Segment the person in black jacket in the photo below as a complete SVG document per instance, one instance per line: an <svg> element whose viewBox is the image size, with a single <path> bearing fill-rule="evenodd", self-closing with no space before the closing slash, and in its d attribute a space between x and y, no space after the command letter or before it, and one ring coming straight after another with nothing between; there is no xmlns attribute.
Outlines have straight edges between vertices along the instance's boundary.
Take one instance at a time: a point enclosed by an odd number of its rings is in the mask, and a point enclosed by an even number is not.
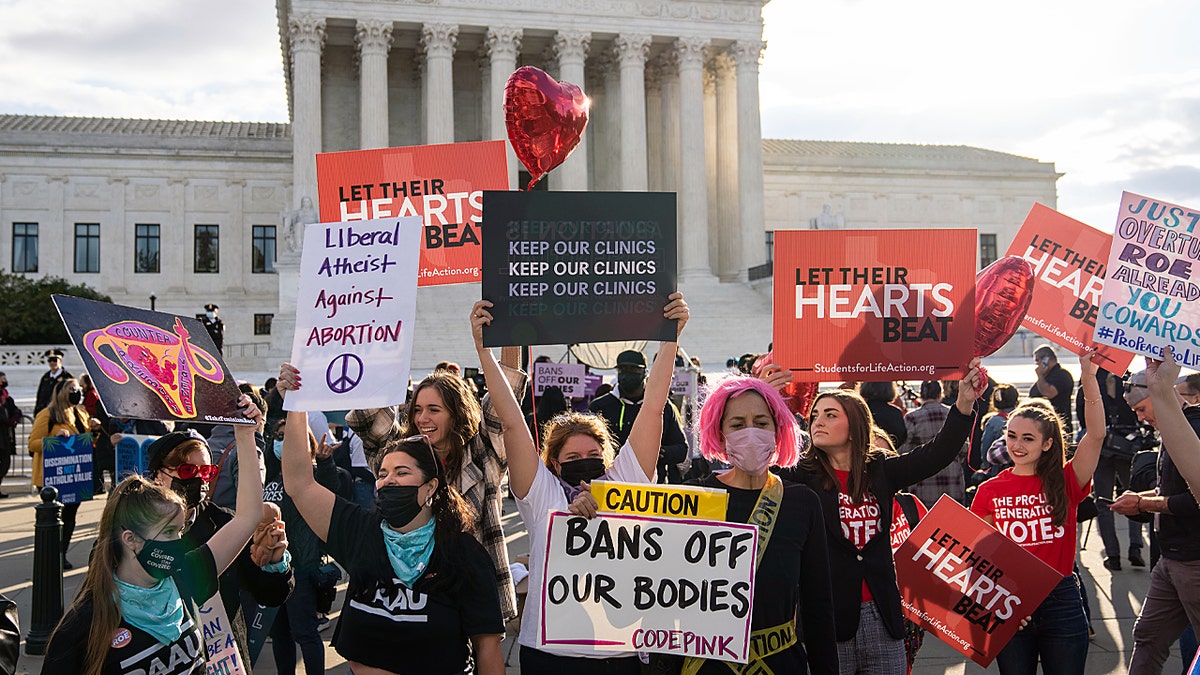
<svg viewBox="0 0 1200 675"><path fill-rule="evenodd" d="M34 416L50 404L54 391L55 386L59 383L74 378L62 365L62 359L65 353L60 349L51 349L44 352L43 357L49 369L40 379L35 401Z"/></svg>
<svg viewBox="0 0 1200 675"><path fill-rule="evenodd" d="M893 499L897 491L931 476L955 460L972 430L979 359L973 359L941 431L934 440L902 456L888 457L874 445L871 430L874 423L866 403L855 391L835 390L820 393L814 402L809 416L813 445L796 467L779 472L783 478L804 484L816 491L823 509L832 576L838 658L842 674L902 675L907 671L903 618L890 545L889 526L893 518Z"/></svg>
<svg viewBox="0 0 1200 675"><path fill-rule="evenodd" d="M605 395L596 398L590 405L590 411L601 416L608 422L616 447L622 447L640 410L645 391L646 375L646 358L639 350L626 350L617 357L617 388ZM658 471L658 482L675 484L682 483L682 476L677 465L686 459L688 448L678 411L669 400L663 409L663 428Z"/></svg>
<svg viewBox="0 0 1200 675"><path fill-rule="evenodd" d="M875 423L889 435L893 446L898 448L906 442L908 435L907 428L904 420L905 412L892 403L897 398L894 383L889 382L864 382L860 384L859 391L871 412Z"/></svg>

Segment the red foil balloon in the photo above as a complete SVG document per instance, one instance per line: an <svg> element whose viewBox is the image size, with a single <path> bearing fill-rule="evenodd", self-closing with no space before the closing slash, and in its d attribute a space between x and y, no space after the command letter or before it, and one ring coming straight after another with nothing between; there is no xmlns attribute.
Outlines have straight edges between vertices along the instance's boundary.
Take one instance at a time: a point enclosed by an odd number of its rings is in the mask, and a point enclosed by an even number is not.
<svg viewBox="0 0 1200 675"><path fill-rule="evenodd" d="M1033 296L1035 279L1033 269L1027 261L1018 256L1007 256L994 262L977 274L975 318L976 317L974 354L983 358L994 353L1015 334L1028 310Z"/></svg>
<svg viewBox="0 0 1200 675"><path fill-rule="evenodd" d="M809 409L819 390L819 383L813 382L799 382L794 379L783 388L781 394L792 413L807 417ZM763 370L773 364L773 352L767 352L756 359L751 368L751 376L760 377Z"/></svg>
<svg viewBox="0 0 1200 675"><path fill-rule="evenodd" d="M505 119L510 142L516 155L532 176L526 190L530 190L548 172L562 164L578 144L588 121L590 102L579 87L570 83L560 83L538 68L526 66L515 71L508 79L505 87L504 104Z"/></svg>

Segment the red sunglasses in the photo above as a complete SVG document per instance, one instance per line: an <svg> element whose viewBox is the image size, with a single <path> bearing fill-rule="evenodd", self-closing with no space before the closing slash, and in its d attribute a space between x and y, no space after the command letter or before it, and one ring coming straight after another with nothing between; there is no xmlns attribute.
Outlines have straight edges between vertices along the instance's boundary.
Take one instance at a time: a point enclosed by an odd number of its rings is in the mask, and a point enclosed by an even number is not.
<svg viewBox="0 0 1200 675"><path fill-rule="evenodd" d="M216 465L206 465L182 464L173 468L180 479L187 480L198 476L206 483L210 483L214 481L220 472L220 467Z"/></svg>

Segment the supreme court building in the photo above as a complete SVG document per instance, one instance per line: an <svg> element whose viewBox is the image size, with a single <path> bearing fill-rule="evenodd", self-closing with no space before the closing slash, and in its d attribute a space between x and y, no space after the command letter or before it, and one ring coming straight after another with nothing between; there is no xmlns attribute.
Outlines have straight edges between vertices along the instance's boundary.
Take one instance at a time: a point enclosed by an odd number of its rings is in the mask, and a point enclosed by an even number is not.
<svg viewBox="0 0 1200 675"><path fill-rule="evenodd" d="M144 306L152 293L160 310L191 314L210 301L219 304L226 327L227 356L238 367L257 367L290 351L297 252L284 245L283 225L317 196L314 155L319 152L507 138L501 104L506 78L518 67L529 64L582 87L592 101L590 124L574 154L547 178L549 190L669 191L678 193L679 273L697 324L685 338L685 347L710 364L743 352L765 350L771 331L769 267L774 230L818 228L978 227L979 249L962 253L986 263L1004 251L1033 202L1056 206L1054 164L978 148L761 138L758 69L767 54L759 0L276 0L291 123L237 123L0 115L0 267L36 276L53 274L96 287L121 304ZM479 288L467 285L420 289L414 370L423 370L448 357L474 361L465 316ZM524 185L510 149L510 185Z"/></svg>

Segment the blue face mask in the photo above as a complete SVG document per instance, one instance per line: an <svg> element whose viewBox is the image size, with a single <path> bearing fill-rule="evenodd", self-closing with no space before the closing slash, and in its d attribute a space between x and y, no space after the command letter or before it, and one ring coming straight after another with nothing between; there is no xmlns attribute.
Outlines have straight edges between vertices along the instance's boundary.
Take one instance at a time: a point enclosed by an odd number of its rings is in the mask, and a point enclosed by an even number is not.
<svg viewBox="0 0 1200 675"><path fill-rule="evenodd" d="M283 445L284 441L282 440L273 440L273 450L276 458L281 460L282 458Z"/></svg>
<svg viewBox="0 0 1200 675"><path fill-rule="evenodd" d="M434 550L434 534L436 518L432 518L426 525L407 533L402 533L391 529L386 522L381 522L380 526L384 536L384 541L390 563L397 578L410 588L425 572Z"/></svg>

